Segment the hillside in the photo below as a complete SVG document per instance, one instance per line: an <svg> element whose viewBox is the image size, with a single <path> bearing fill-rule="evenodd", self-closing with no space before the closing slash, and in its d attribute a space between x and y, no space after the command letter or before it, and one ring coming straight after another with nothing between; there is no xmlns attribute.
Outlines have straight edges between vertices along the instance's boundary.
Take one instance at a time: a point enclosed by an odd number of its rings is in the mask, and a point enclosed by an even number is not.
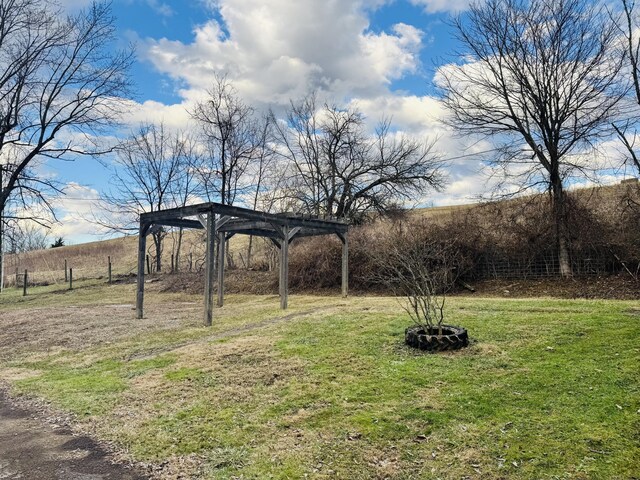
<svg viewBox="0 0 640 480"><path fill-rule="evenodd" d="M579 200L582 204L595 211L617 206L628 195L637 195L640 184L637 178L633 178L617 183L608 185L579 188L569 190L568 195L572 198ZM419 208L412 210L416 214L427 218L438 219L449 218L454 214L461 214L490 205L494 206L499 205L503 211L515 208L532 201L536 201L539 195L529 195L492 202L480 202L456 205Z"/></svg>
<svg viewBox="0 0 640 480"><path fill-rule="evenodd" d="M14 255L7 255L5 269L5 285L12 285L15 280L15 272L23 273L27 268L31 282L41 284L64 282L64 260L74 271L74 278L98 278L107 276L107 259L110 255L114 275L128 275L136 272L137 264L137 236L124 237L50 249L33 251ZM532 201L537 201L537 197L522 197L489 204L485 203L420 208L412 211L412 215L417 215L439 222L443 222L455 215L469 214L481 216L488 216L516 211L521 206ZM608 211L619 206L623 198L632 191L637 191L639 185L637 181L627 181L617 184L572 190L570 194L597 214L606 216ZM185 231L179 269L187 272L190 254L193 262L192 269L196 271L201 268L204 258L204 246L203 231ZM263 269L275 267L276 252L270 242L258 238L253 240L254 264ZM231 262L240 267L244 266L249 238L244 236L234 236L230 242ZM163 270L169 271L171 263L171 256L176 247L177 233L166 236L163 258ZM152 242L148 242L149 253L153 256Z"/></svg>

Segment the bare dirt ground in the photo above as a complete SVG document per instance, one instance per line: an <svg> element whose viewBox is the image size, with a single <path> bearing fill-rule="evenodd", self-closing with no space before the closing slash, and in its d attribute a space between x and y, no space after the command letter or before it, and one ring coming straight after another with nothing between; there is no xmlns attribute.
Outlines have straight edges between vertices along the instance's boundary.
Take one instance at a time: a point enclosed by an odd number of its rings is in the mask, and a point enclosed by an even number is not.
<svg viewBox="0 0 640 480"><path fill-rule="evenodd" d="M577 298L596 299L608 299L629 300L640 299L640 281L635 280L631 275L624 273L616 275L611 275L576 277L572 279L552 278L527 279L521 280L512 279L484 280L472 284L476 289L476 295L509 298L520 298L547 297L571 299ZM475 295L467 291L460 291L459 294L466 295Z"/></svg>
<svg viewBox="0 0 640 480"><path fill-rule="evenodd" d="M145 318L133 321L134 304L90 305L21 309L3 312L0 333L0 360L30 352L52 353L61 349L79 350L87 346L109 343L126 337L164 330L199 326L201 304L193 302L157 303L148 302Z"/></svg>
<svg viewBox="0 0 640 480"><path fill-rule="evenodd" d="M90 437L74 435L67 426L48 422L43 418L42 413L32 408L17 405L7 397L6 393L0 388L0 479L41 480L102 480L110 479L135 480L148 478L135 470L132 466L114 463L107 452Z"/></svg>

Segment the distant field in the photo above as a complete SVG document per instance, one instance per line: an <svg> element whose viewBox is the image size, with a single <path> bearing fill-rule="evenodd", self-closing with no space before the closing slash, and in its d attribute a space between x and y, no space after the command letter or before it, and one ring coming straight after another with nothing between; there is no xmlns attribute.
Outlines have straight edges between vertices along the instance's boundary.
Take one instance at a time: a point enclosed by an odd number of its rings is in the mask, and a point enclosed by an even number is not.
<svg viewBox="0 0 640 480"><path fill-rule="evenodd" d="M13 285L16 268L20 275L27 269L31 283L59 283L64 281L64 261L74 272L74 278L80 279L103 278L107 276L108 268L108 257L111 257L113 275L125 275L137 272L137 236L128 236L118 238L56 248L28 252L15 255L6 255L5 275L8 285ZM201 269L204 259L204 243L201 231L186 231L184 236L181 252L179 269L183 271L188 269L189 255L192 254L193 270ZM230 251L237 263L242 266L242 258L246 258L246 249L248 245L248 237L236 236L230 240ZM175 249L177 234L169 235L165 238L163 257L163 270L169 271L171 263L171 256ZM254 239L254 253L259 258L264 255L265 243L262 239ZM150 254L155 254L150 237L147 242Z"/></svg>
<svg viewBox="0 0 640 480"><path fill-rule="evenodd" d="M403 331L409 321L393 298L378 297L339 298L292 295L288 312L279 311L277 296L231 295L224 308L215 310L213 328L202 328L202 295L163 294L158 282L147 285L146 318L134 321L134 285L84 281L73 292L54 286L33 288L27 298L10 289L0 301L0 380L11 386L13 394L27 394L53 402L54 407L73 414L75 427L115 446L121 457L151 465L158 478L192 478L429 479L639 479L640 382L638 375L640 312L637 302L585 300L450 298L446 311L448 322L467 326L473 341L468 349L455 353L432 355L416 353L403 346Z"/></svg>

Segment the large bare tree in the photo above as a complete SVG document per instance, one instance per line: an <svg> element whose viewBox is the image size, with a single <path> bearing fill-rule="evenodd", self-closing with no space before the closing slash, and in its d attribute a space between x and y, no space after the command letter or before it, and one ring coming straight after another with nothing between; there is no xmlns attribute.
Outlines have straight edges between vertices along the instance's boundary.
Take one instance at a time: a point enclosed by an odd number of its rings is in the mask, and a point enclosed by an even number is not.
<svg viewBox="0 0 640 480"><path fill-rule="evenodd" d="M640 51L640 9L636 5L635 0L622 0L622 13L616 18L619 28L624 40L626 64L622 71L630 78L632 86L625 111L621 120L613 123L614 128L623 145L628 156L626 159L640 176Z"/></svg>
<svg viewBox="0 0 640 480"><path fill-rule="evenodd" d="M117 51L112 48L114 37L114 22L107 3L97 3L73 16L63 16L54 3L41 0L0 0L0 252L3 226L7 221L21 219L23 208L39 204L52 211L46 195L60 190L51 178L38 174L35 166L43 159L70 159L73 155L97 153L89 138L113 124L123 108L122 99L129 94L129 82L127 73L132 57L131 51ZM14 205L9 215L6 210L11 201Z"/></svg>
<svg viewBox="0 0 640 480"><path fill-rule="evenodd" d="M475 134L484 135L501 147L498 159L511 173L517 173L521 187L544 185L550 193L556 232L555 236L561 275L571 276L570 246L565 195L566 180L573 175L585 175L592 166L580 155L592 147L600 137L606 135L626 89L620 84L618 74L623 60L618 51L617 29L601 3L585 0L489 0L473 4L468 12L453 21L462 49L459 53L462 62L442 67L438 80L444 92L443 100L450 113L448 122L464 135Z"/></svg>
<svg viewBox="0 0 640 480"><path fill-rule="evenodd" d="M364 114L353 108L342 109L331 105L318 106L315 95L311 95L296 103L292 102L285 121L274 121L276 136L276 152L287 160L290 166L289 182L282 190L282 194L297 200L297 208L314 215L327 215L359 221L372 212L383 213L396 206L401 200L418 197L429 187L438 188L443 185L438 159L433 149L434 142L423 142L392 130L390 119L382 119L373 135L367 131Z"/></svg>

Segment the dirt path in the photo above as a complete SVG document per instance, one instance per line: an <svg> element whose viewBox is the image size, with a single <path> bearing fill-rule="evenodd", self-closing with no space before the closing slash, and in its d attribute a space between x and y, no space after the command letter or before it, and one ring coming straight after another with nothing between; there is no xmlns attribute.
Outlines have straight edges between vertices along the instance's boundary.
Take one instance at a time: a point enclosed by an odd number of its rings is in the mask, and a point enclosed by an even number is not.
<svg viewBox="0 0 640 480"><path fill-rule="evenodd" d="M26 407L16 405L9 399L4 391L0 388L0 479L41 480L101 480L106 479L139 480L148 478L126 466L112 463L106 451L88 436L75 436L68 428L47 424L37 412L31 411Z"/></svg>

